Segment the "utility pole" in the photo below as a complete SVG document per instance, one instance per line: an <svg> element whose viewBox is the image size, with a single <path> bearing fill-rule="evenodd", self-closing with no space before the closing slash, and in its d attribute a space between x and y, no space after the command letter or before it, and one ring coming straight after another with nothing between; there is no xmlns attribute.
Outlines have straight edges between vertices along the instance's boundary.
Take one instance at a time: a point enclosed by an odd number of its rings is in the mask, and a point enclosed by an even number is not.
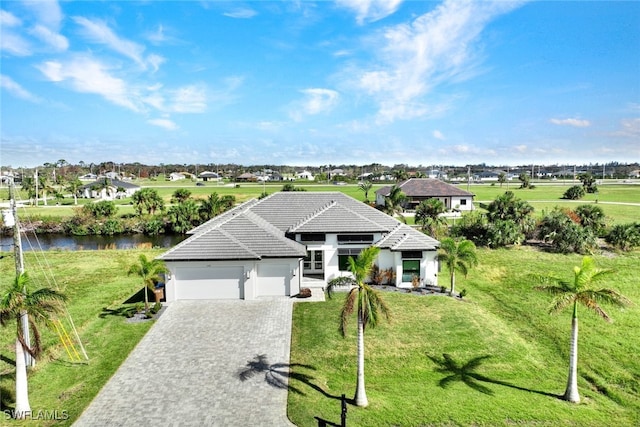
<svg viewBox="0 0 640 427"><path fill-rule="evenodd" d="M16 281L24 272L24 260L22 248L20 229L17 211L17 202L15 185L12 177L10 184L10 201L11 211L13 226L13 234L14 252L16 276ZM20 320L23 333L22 333L25 344L29 347L31 346L30 339L29 319L26 312L22 312ZM24 354L26 366L35 367L35 360L26 350ZM23 289L23 293L26 293L26 289Z"/></svg>

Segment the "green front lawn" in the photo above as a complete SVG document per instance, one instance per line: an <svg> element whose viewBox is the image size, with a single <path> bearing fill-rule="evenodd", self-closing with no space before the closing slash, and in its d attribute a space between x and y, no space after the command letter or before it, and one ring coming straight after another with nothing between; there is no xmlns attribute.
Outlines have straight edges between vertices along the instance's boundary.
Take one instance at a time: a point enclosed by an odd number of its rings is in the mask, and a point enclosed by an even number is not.
<svg viewBox="0 0 640 427"><path fill-rule="evenodd" d="M28 275L41 286L59 287L70 298L67 305L90 360L75 361L70 358L55 333L41 326L46 350L35 368L29 372L29 391L32 411L56 411L68 414L69 418L54 425L70 425L82 412L149 329L153 322L127 323L124 317L109 311L121 307L123 303L142 289L141 279L125 274L130 265L136 262L139 254L144 253L150 257L160 254L159 250L115 250L111 251L50 251L36 255L31 252L24 253ZM12 323L3 329L0 338L0 392L6 405L12 409L15 392L15 327ZM5 256L0 261L0 287L15 279L13 256ZM4 414L0 414L0 426L36 425L30 421L18 422L5 419ZM71 326L65 321L65 327L70 334Z"/></svg>
<svg viewBox="0 0 640 427"><path fill-rule="evenodd" d="M580 263L581 257L545 254L526 247L507 250L480 250L480 265L465 279L459 278L458 289L467 288L468 296L462 301L442 296L420 296L396 293L382 293L394 312L393 322L365 332L368 406L364 409L348 406L348 425L373 426L474 425L561 425L572 426L637 425L640 421L640 360L640 289L636 280L640 269L640 253L608 257L596 257L597 266L614 268L619 272L610 284L636 303L626 310L610 309L613 325L581 310L579 385L583 402L576 406L556 398L564 392L568 367L570 312L552 316L547 314L549 296L533 290L529 273L572 275L572 266ZM289 393L289 417L298 426L316 426L318 417L336 423L340 422L340 394L352 399L355 388L356 334L354 319L348 336L343 339L338 332L339 311L345 295L323 303L296 303L294 310L290 384L302 393ZM466 383L453 375L448 387L441 387L439 382L455 372L439 370L436 361L443 361L443 354L449 355L451 363L461 367L474 359L479 361L477 368L465 372L482 375L468 378ZM447 284L443 273L440 284Z"/></svg>

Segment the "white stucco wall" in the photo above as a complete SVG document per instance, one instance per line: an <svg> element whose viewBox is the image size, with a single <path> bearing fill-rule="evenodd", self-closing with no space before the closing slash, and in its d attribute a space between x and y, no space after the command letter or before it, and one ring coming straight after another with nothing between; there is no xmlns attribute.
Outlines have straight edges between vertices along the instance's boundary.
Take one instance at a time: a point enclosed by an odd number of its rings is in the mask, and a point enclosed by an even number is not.
<svg viewBox="0 0 640 427"><path fill-rule="evenodd" d="M470 211L474 210L473 201L472 197L452 197L451 204L451 208L455 208L460 210L463 211ZM461 202L462 199L466 199L466 205L462 205Z"/></svg>

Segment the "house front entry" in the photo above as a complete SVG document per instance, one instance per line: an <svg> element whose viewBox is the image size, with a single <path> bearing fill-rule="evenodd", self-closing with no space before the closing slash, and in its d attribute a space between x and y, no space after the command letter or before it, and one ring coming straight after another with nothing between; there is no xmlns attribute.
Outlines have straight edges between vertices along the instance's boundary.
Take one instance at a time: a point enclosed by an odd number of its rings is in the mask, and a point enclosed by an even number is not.
<svg viewBox="0 0 640 427"><path fill-rule="evenodd" d="M305 276L324 275L323 250L308 250L305 259L304 257L303 273Z"/></svg>

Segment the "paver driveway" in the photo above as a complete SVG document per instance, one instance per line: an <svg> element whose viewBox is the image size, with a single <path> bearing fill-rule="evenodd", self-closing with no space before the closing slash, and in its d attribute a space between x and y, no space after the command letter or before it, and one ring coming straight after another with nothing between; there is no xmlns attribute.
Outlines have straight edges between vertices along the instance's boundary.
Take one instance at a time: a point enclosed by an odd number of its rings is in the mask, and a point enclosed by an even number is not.
<svg viewBox="0 0 640 427"><path fill-rule="evenodd" d="M293 426L286 418L287 389L271 386L265 379L264 365L248 365L258 355L265 355L270 364L288 364L290 347L292 300L284 297L252 301L179 301L171 303L163 314L76 422L74 426ZM241 372L252 374L242 382ZM287 376L277 376L285 381Z"/></svg>

